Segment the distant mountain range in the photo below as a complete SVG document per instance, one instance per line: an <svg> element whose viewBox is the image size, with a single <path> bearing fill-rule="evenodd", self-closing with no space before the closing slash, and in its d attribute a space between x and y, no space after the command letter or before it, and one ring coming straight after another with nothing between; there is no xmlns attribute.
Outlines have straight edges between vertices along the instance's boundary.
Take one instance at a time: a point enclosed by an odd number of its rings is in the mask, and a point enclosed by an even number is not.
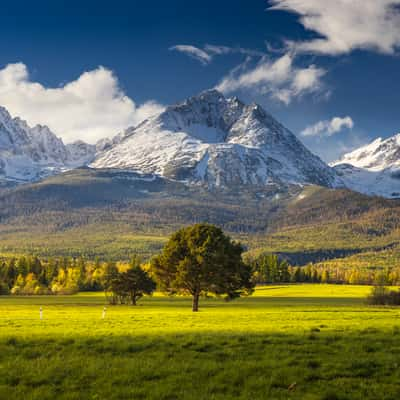
<svg viewBox="0 0 400 400"><path fill-rule="evenodd" d="M83 166L101 170L108 169L134 173L136 177L143 174L183 183L190 186L202 186L209 189L225 188L229 189L245 186L261 187L265 186L284 187L288 185L317 185L329 188L349 188L363 193L393 198L400 197L400 134L387 140L377 139L372 143L348 154L330 166L313 154L288 130L257 104L246 105L237 98L226 98L216 90L209 90L175 105L110 139L104 139L92 146L81 141L66 145L45 126L30 127L21 118L12 118L5 108L0 108L0 183L16 184L40 181L44 178Z"/></svg>

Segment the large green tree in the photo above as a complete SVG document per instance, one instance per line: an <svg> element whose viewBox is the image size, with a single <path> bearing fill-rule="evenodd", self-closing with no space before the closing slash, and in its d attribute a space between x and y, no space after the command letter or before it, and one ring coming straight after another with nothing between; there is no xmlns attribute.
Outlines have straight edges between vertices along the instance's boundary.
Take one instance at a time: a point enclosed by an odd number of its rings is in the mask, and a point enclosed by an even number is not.
<svg viewBox="0 0 400 400"><path fill-rule="evenodd" d="M152 259L152 270L162 290L170 294L181 293L189 294L193 297L192 310L198 311L200 296L209 293L226 296L226 298L231 299L252 291L253 287L251 276L251 267L245 264L242 259L243 248L239 243L235 242L218 227L208 224L197 224L181 229L173 234L165 246L161 254Z"/></svg>

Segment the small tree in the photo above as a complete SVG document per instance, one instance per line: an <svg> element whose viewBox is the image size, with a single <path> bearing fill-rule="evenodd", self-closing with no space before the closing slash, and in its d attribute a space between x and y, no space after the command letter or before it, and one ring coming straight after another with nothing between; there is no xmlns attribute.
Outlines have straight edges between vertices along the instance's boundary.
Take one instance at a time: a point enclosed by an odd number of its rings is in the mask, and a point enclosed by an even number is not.
<svg viewBox="0 0 400 400"><path fill-rule="evenodd" d="M120 273L115 266L110 266L107 272L105 282L105 287L113 293L112 299L114 304L116 299L123 303L129 302L133 305L136 305L138 300L142 298L145 294L150 295L156 290L156 284L146 271L141 268L140 260L136 255L131 261L129 269L125 272Z"/></svg>
<svg viewBox="0 0 400 400"><path fill-rule="evenodd" d="M367 299L367 303L374 305L400 305L400 290L391 290L386 287L387 278L387 274L381 274L376 277L376 284L372 289Z"/></svg>
<svg viewBox="0 0 400 400"><path fill-rule="evenodd" d="M152 278L139 266L135 266L130 268L124 273L120 274L119 278L117 278L119 282L119 286L122 290L123 294L128 297L129 300L132 305L136 305L138 300L142 298L145 294L150 295L155 291L156 285Z"/></svg>
<svg viewBox="0 0 400 400"><path fill-rule="evenodd" d="M182 293L190 294L193 300L192 305L192 311L198 311L200 295L210 293L218 295L225 295L228 300L239 296L244 293L250 293L254 287L251 278L251 267L245 264L242 259L243 248L240 244L233 241L223 233L221 229L209 224L198 224L181 229L173 234L160 255L153 258L151 264L152 270L162 289L169 294Z"/></svg>

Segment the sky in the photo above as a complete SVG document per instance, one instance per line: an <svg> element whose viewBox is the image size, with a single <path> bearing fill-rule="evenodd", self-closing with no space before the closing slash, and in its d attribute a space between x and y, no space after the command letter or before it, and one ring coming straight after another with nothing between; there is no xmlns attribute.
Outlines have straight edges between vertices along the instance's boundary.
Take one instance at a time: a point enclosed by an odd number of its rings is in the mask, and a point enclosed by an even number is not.
<svg viewBox="0 0 400 400"><path fill-rule="evenodd" d="M400 131L398 108L400 97L400 57L400 0L338 0L331 2L316 0L254 0L150 1L133 0L29 1L20 2L3 1L0 23L0 105L6 107L13 116L19 116L32 125L40 123L48 126L67 143L79 139L94 143L102 137L109 137L174 103L207 89L216 88L227 96L236 95L246 102L257 102L297 135L309 148L328 162L380 136L386 138Z"/></svg>

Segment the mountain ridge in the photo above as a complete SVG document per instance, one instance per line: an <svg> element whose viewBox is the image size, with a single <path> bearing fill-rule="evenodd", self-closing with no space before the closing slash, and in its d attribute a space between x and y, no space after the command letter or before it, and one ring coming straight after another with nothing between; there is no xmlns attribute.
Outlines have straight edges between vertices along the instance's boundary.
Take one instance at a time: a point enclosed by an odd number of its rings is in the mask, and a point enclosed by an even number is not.
<svg viewBox="0 0 400 400"><path fill-rule="evenodd" d="M0 187L8 183L19 184L39 181L47 177L83 166L99 169L117 169L146 175L151 174L159 177L192 185L202 185L210 189L243 186L282 185L318 185L330 188L346 187L364 194L395 198L400 198L400 133L388 139L377 138L371 143L344 155L341 159L328 165L306 148L297 137L256 103L246 104L236 97L225 98L219 91L211 89L168 107L163 111L112 137L99 140L97 144L93 145L80 141L65 145L47 126L39 125L31 127L19 117L13 118L4 107L0 107Z"/></svg>
<svg viewBox="0 0 400 400"><path fill-rule="evenodd" d="M318 157L311 153L293 134L258 105L254 103L247 105L235 97L226 98L216 90L209 90L175 105L169 107L162 113L146 120L137 126L126 130L119 140L97 156L90 166L94 168L113 168L128 169L138 172L149 173L193 184L205 184L210 187L224 187L232 185L264 185L281 183L300 184L318 184L330 187L340 187L341 183L335 172Z"/></svg>

